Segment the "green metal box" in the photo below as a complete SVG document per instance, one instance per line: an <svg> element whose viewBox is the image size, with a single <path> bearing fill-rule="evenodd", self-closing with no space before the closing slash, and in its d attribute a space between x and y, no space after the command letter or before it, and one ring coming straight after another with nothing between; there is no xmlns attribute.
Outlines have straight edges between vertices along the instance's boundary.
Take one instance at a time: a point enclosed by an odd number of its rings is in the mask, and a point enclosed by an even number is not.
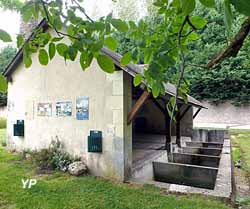
<svg viewBox="0 0 250 209"><path fill-rule="evenodd" d="M23 138L24 134L24 120L17 120L17 122L18 123L14 124L14 130L13 133L14 131L14 136L22 136Z"/></svg>
<svg viewBox="0 0 250 209"><path fill-rule="evenodd" d="M102 132L100 131L90 131L90 136L88 136L88 152L98 152L98 153L102 152Z"/></svg>

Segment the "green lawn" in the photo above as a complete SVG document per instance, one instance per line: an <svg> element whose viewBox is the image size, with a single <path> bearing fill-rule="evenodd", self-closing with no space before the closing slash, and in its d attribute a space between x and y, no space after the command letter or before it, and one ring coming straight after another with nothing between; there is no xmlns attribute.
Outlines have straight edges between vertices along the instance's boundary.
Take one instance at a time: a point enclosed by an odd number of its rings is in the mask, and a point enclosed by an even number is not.
<svg viewBox="0 0 250 209"><path fill-rule="evenodd" d="M0 129L0 145L1 147L2 143L6 141L6 129Z"/></svg>
<svg viewBox="0 0 250 209"><path fill-rule="evenodd" d="M162 208L171 209L224 209L229 208L221 202L215 199L192 195L186 196L181 196L165 194L162 190L148 185L143 187L127 184L120 184L110 181L90 176L78 177L73 177L66 174L57 172L51 175L45 175L39 176L35 174L34 168L29 162L21 160L20 156L7 153L0 144L0 208L3 209L7 208L30 209L65 209L96 208L96 209L107 208L107 209L118 208L144 209L151 208L158 209ZM22 179L33 178L37 179L38 183L30 189L23 189L21 181Z"/></svg>
<svg viewBox="0 0 250 209"><path fill-rule="evenodd" d="M240 183L245 185L248 182L250 185L250 131L248 130L230 130L231 141L233 149L233 157L234 163L239 160L241 160L242 164L241 170L237 171L237 175L235 174L236 181L237 183L237 178L240 179L245 177L246 182ZM244 207L245 205L248 209L250 206L250 201L249 192L246 193L242 191L238 191L237 194L236 199L236 203L243 208L246 208ZM240 185L238 185L238 188L240 188Z"/></svg>
<svg viewBox="0 0 250 209"><path fill-rule="evenodd" d="M233 147L233 157L234 161L241 159L242 163L242 168L245 172L247 176L249 179L250 181L250 131L248 130L230 130L231 139Z"/></svg>

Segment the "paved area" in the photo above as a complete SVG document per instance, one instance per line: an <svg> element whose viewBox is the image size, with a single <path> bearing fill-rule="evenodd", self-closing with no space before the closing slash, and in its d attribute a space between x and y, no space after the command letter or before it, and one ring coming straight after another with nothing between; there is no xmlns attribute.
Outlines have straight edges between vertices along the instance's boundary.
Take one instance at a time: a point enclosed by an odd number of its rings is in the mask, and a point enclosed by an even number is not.
<svg viewBox="0 0 250 209"><path fill-rule="evenodd" d="M194 123L194 128L211 128L226 129L250 129L250 124L232 124L216 123Z"/></svg>
<svg viewBox="0 0 250 209"><path fill-rule="evenodd" d="M154 135L148 134L146 135L137 135L133 136L133 149L132 153L133 159L133 164L139 164L144 161L157 154L161 148L165 145L165 136L163 135Z"/></svg>

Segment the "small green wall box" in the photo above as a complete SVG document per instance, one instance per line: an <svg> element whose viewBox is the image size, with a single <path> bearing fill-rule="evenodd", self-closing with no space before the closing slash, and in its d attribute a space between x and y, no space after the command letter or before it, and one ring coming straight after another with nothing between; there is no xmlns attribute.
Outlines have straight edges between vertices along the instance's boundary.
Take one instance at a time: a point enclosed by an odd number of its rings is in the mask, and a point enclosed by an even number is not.
<svg viewBox="0 0 250 209"><path fill-rule="evenodd" d="M94 152L101 153L102 151L102 132L100 131L92 130L91 129L90 134L88 137L88 152Z"/></svg>
<svg viewBox="0 0 250 209"><path fill-rule="evenodd" d="M14 136L19 136L23 137L24 135L24 120L17 120L16 124L14 124Z"/></svg>

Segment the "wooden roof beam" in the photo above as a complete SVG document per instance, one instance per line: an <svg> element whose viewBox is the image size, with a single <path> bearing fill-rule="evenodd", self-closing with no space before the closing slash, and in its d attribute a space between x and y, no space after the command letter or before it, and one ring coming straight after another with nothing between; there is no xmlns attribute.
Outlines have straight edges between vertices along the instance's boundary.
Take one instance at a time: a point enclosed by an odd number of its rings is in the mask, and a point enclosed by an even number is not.
<svg viewBox="0 0 250 209"><path fill-rule="evenodd" d="M144 90L144 91L140 97L136 102L134 106L133 106L131 110L128 114L127 119L127 124L129 125L133 120L138 112L141 108L145 102L151 95L151 93L146 90Z"/></svg>

